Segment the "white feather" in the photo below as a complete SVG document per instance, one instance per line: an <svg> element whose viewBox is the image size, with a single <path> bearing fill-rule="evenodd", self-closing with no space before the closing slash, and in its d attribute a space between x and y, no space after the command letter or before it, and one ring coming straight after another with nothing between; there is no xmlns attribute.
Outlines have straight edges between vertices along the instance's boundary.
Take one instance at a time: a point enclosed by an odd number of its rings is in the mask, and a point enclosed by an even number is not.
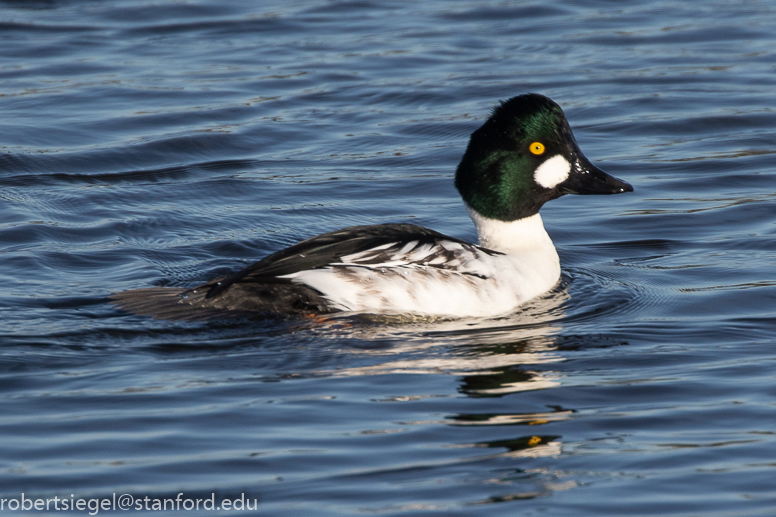
<svg viewBox="0 0 776 517"><path fill-rule="evenodd" d="M537 184L549 189L553 188L560 183L567 179L571 169L571 164L561 155L555 155L542 163L534 172L534 178Z"/></svg>

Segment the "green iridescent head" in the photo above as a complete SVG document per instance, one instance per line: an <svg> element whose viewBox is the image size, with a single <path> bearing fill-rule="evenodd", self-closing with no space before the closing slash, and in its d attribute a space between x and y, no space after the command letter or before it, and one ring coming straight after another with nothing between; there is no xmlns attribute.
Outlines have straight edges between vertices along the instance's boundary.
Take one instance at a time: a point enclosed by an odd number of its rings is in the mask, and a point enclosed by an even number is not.
<svg viewBox="0 0 776 517"><path fill-rule="evenodd" d="M472 134L469 144L456 173L455 185L467 205L485 217L505 221L513 221L536 214L545 202L568 193L583 194L609 194L633 191L630 185L609 175L591 164L580 151L562 109L549 98L536 94L527 94L511 98L496 107L487 121Z"/></svg>

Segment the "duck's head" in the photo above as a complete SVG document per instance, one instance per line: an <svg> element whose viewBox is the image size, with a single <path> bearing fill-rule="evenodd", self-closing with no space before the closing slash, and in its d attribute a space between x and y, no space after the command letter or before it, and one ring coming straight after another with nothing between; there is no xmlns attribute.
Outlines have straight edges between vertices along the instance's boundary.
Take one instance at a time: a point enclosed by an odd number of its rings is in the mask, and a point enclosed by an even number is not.
<svg viewBox="0 0 776 517"><path fill-rule="evenodd" d="M504 221L512 221L535 215L545 202L567 194L614 194L634 191L631 185L610 175L593 165L581 152L560 106L547 97L537 94L527 94L511 98L496 107L487 121L472 134L469 144L456 173L455 185L467 205L484 217Z"/></svg>

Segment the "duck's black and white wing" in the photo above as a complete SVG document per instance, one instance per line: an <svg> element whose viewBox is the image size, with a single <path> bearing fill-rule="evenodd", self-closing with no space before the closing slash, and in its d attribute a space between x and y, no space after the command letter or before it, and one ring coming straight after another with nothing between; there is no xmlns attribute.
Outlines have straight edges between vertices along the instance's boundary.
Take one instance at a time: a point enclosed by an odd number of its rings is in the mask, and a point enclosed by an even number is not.
<svg viewBox="0 0 776 517"><path fill-rule="evenodd" d="M115 304L133 313L169 319L197 319L244 313L317 314L345 311L409 313L438 294L442 295L457 285L471 286L475 282L490 278L494 272L485 259L502 255L422 227L405 223L351 227L317 236L275 253L249 267L230 276L219 278L191 289L155 288L133 290L111 295ZM440 283L449 287L444 289L430 287Z"/></svg>

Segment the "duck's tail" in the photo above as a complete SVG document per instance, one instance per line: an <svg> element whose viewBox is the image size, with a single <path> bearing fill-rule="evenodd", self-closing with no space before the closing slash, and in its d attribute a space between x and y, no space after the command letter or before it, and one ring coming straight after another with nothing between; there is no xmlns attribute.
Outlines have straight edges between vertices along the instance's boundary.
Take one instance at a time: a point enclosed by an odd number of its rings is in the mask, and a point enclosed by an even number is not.
<svg viewBox="0 0 776 517"><path fill-rule="evenodd" d="M234 312L217 308L198 305L202 301L197 299L205 296L192 293L191 289L181 288L154 287L129 290L111 294L109 298L112 304L122 309L134 314L153 317L159 319L182 321L191 320L209 320L231 315L235 316Z"/></svg>
<svg viewBox="0 0 776 517"><path fill-rule="evenodd" d="M233 285L228 289L213 296L209 295L213 286L218 284L220 278L194 288L179 288L159 287L135 289L109 295L111 303L131 313L162 319L182 321L188 320L197 321L221 319L260 318L284 316L303 316L313 314L324 314L338 311L317 291L307 286L288 283L240 283Z"/></svg>

